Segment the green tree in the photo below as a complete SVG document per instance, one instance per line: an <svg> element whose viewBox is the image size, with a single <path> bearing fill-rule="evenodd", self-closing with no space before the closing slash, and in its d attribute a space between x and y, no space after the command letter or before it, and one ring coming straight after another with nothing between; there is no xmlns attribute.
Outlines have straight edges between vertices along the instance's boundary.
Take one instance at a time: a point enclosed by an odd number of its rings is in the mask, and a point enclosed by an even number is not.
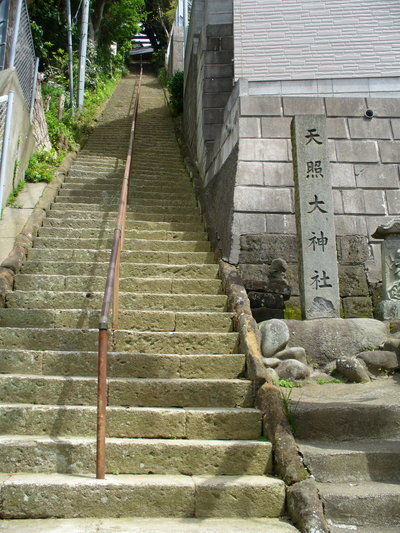
<svg viewBox="0 0 400 533"><path fill-rule="evenodd" d="M177 0L145 0L145 7L146 15L143 21L143 27L154 49L158 50L167 46L169 37L169 33L173 22L175 10L177 5Z"/></svg>

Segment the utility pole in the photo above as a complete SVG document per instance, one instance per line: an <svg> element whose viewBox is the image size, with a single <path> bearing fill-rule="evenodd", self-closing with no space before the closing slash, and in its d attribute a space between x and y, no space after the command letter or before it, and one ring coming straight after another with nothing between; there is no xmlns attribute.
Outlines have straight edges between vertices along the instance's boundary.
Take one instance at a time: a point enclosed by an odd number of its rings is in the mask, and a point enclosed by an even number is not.
<svg viewBox="0 0 400 533"><path fill-rule="evenodd" d="M70 0L66 0L67 27L68 31L68 45L69 67L69 77L70 97L70 101L72 112L73 117L75 113L74 92L73 66L73 53L72 30L72 26L71 5Z"/></svg>
<svg viewBox="0 0 400 533"><path fill-rule="evenodd" d="M89 11L90 0L84 0L83 6L82 19L81 33L80 54L79 68L78 85L78 109L80 110L83 108L84 100L85 78L86 72L86 61L87 53L88 33Z"/></svg>

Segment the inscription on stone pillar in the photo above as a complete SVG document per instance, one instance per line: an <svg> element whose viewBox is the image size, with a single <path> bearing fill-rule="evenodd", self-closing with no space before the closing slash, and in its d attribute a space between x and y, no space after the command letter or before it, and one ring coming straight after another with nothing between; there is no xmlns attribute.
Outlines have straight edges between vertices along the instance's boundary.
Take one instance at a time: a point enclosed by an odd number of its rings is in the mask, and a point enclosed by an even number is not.
<svg viewBox="0 0 400 533"><path fill-rule="evenodd" d="M294 118L292 122L292 140L296 204L296 220L299 250L299 273L302 313L303 319L308 319L340 316L340 304L333 204L326 132L326 118L322 115L302 115Z"/></svg>

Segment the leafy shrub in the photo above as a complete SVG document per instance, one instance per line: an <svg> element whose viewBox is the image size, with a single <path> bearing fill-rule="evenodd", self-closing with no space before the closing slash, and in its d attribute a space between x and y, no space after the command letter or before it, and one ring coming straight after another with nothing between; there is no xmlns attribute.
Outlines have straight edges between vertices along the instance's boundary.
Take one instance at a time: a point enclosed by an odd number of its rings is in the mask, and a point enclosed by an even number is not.
<svg viewBox="0 0 400 533"><path fill-rule="evenodd" d="M25 172L25 181L34 183L39 182L50 182L54 176L55 169L62 159L62 154L58 154L53 150L42 150L34 153L29 160L27 168Z"/></svg>
<svg viewBox="0 0 400 533"><path fill-rule="evenodd" d="M183 95L184 75L183 71L178 71L167 81L167 87L170 94L170 102L173 109L175 113L180 114L183 112Z"/></svg>

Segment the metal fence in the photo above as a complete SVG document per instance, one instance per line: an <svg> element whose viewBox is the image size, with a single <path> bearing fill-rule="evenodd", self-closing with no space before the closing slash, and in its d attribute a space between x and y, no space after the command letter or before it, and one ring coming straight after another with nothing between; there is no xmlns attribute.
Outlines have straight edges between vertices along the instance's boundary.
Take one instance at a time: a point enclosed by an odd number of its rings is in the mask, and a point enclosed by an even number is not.
<svg viewBox="0 0 400 533"><path fill-rule="evenodd" d="M11 43L10 53L8 59L6 56L6 66L11 67L15 67L16 71L27 107L31 110L34 94L37 73L36 66L36 60L26 0L18 0L10 5L10 9L7 33L7 41Z"/></svg>

